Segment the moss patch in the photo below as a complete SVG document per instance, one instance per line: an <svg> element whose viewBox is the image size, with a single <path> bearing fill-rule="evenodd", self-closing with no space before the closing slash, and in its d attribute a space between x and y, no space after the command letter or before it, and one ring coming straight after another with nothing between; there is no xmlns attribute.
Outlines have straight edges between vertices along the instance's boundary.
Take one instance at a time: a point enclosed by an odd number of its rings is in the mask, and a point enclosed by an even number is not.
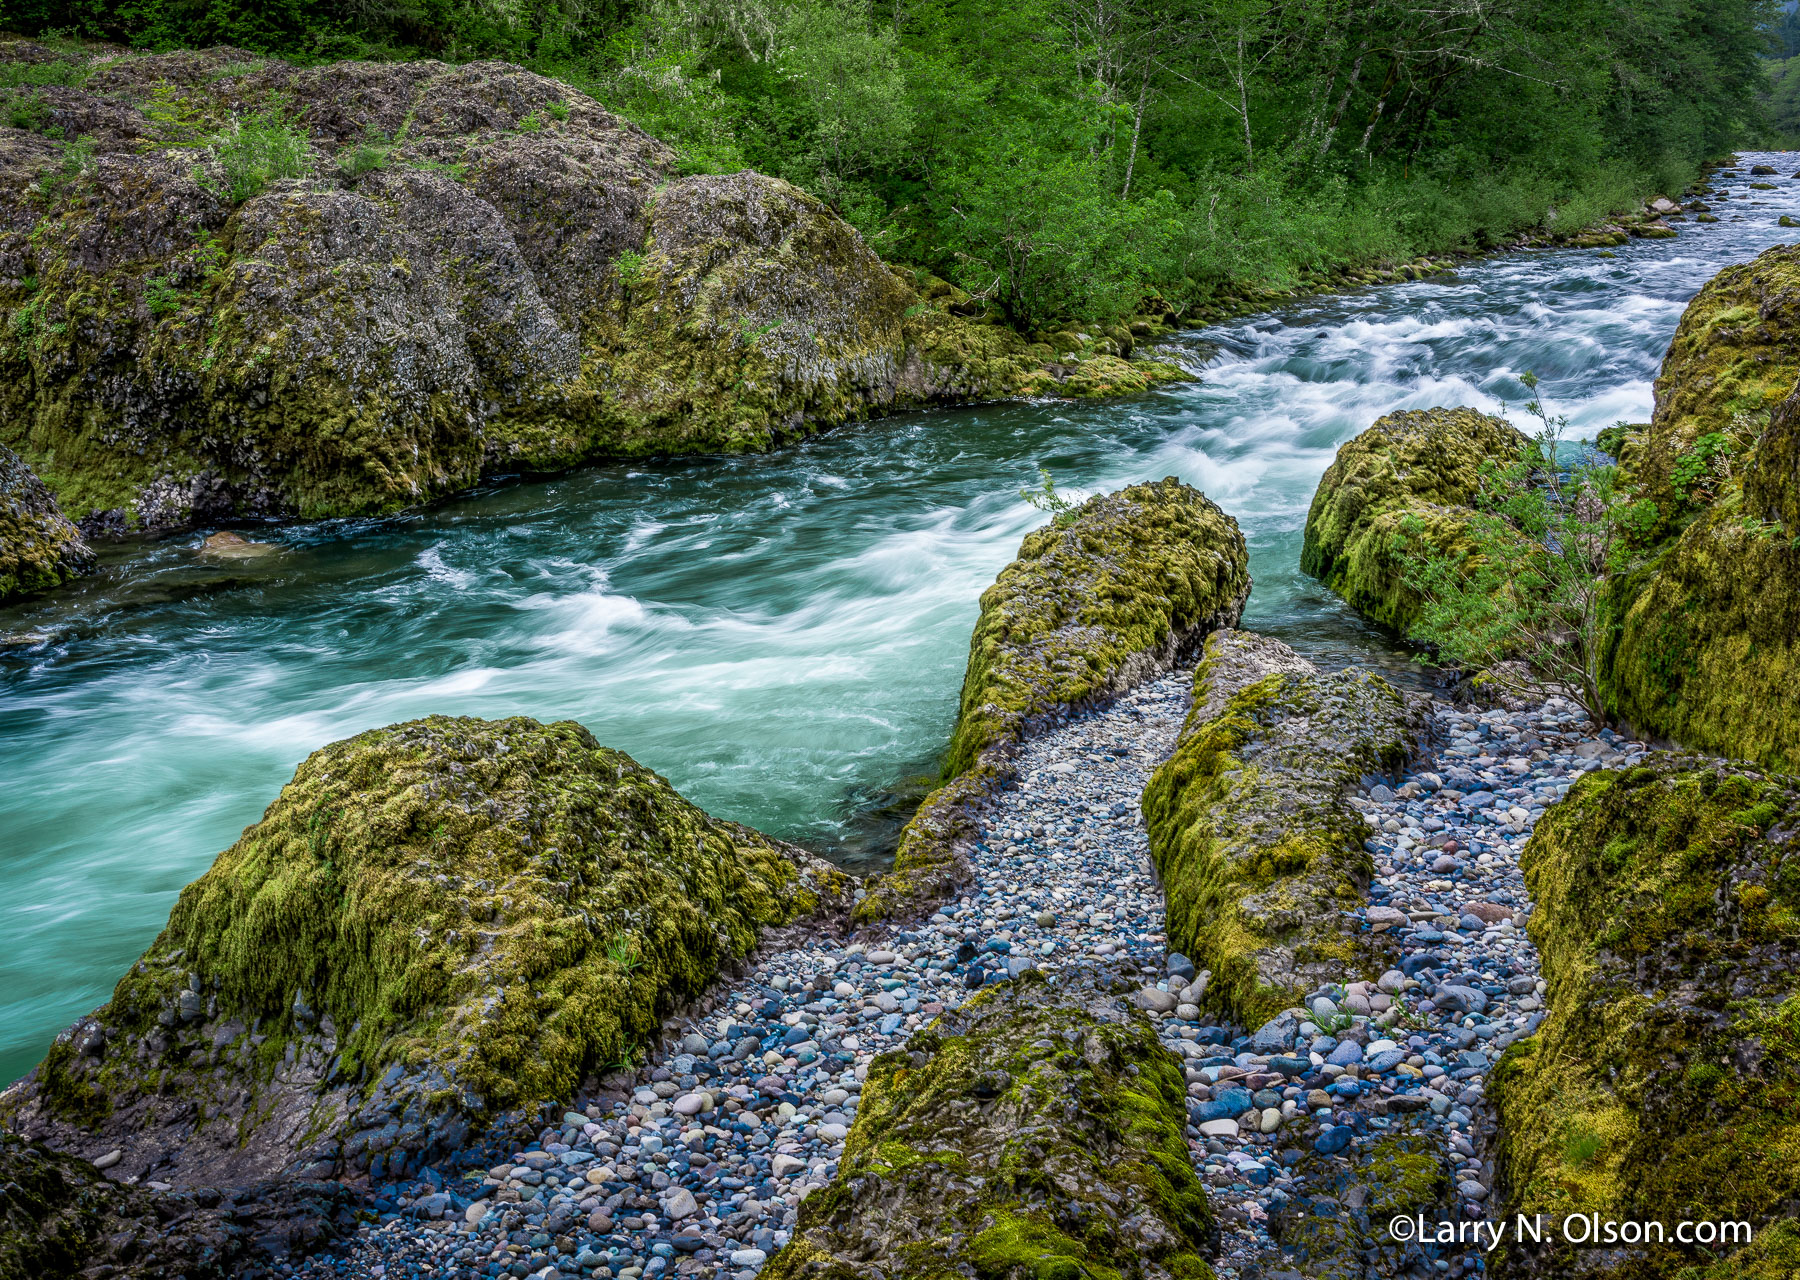
<svg viewBox="0 0 1800 1280"><path fill-rule="evenodd" d="M94 559L73 524L62 514L50 492L18 455L0 444L0 602L49 589L90 570Z"/></svg>
<svg viewBox="0 0 1800 1280"><path fill-rule="evenodd" d="M968 874L955 846L973 831L973 817L988 789L1011 778L1010 752L1044 717L1111 697L1170 666L1216 627L1235 625L1250 590L1245 543L1235 521L1198 491L1172 477L1089 499L1066 525L1053 523L1025 537L1018 555L983 595L962 689L959 714L943 769L946 785L929 797L901 837L893 872L874 883L856 912L859 920L877 919L924 904Z"/></svg>
<svg viewBox="0 0 1800 1280"><path fill-rule="evenodd" d="M1614 1220L1738 1219L1764 1227L1800 1202L1800 1004L1793 977L1800 954L1800 792L1793 781L1694 758L1657 757L1632 771L1590 773L1539 821L1522 859L1536 907L1528 931L1541 952L1548 989L1546 1018L1536 1035L1511 1046L1488 1081L1501 1118L1496 1161L1507 1213L1596 1213ZM1539 1249L1511 1247L1502 1274L1654 1279L1713 1264L1706 1252L1674 1245L1583 1254L1548 1242Z"/></svg>
<svg viewBox="0 0 1800 1280"><path fill-rule="evenodd" d="M1507 422L1469 408L1393 412L1341 447L1316 490L1306 522L1300 567L1368 617L1404 635L1413 625L1422 603L1406 584L1390 547L1408 516L1423 525L1422 536L1443 553L1457 555L1472 549L1466 538L1468 504L1477 496L1481 466L1488 462L1505 463L1516 457L1527 439Z"/></svg>
<svg viewBox="0 0 1800 1280"><path fill-rule="evenodd" d="M1037 975L983 993L911 1039L908 1050L876 1058L833 1185L805 1200L793 1242L763 1272L773 1280L826 1280L882 1274L897 1280L974 1276L1003 1280L1211 1280L1205 1254L1216 1234L1205 1191L1192 1169L1186 1145L1184 1087L1179 1062L1160 1045L1149 1022L1112 994L1092 988L1056 989Z"/></svg>
<svg viewBox="0 0 1800 1280"><path fill-rule="evenodd" d="M1207 998L1247 1025L1256 1027L1323 981L1343 981L1350 972L1374 975L1385 958L1350 914L1365 901L1374 863L1363 847L1368 825L1345 798L1367 774L1394 772L1416 751L1424 723L1420 709L1380 678L1353 670L1322 676L1283 644L1244 632L1222 631L1211 636L1195 676L1194 706L1176 750L1152 777L1142 797L1151 850L1167 900L1169 946L1213 972Z"/></svg>

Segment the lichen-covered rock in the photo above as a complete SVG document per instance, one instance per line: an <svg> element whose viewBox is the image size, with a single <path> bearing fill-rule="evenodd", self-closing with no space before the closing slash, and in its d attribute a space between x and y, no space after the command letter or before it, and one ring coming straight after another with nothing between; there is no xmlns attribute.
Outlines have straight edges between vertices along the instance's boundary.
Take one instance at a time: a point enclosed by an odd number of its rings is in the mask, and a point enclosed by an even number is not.
<svg viewBox="0 0 1800 1280"><path fill-rule="evenodd" d="M92 569L93 557L74 525L62 514L50 492L18 455L0 444L0 602L49 589Z"/></svg>
<svg viewBox="0 0 1800 1280"><path fill-rule="evenodd" d="M962 852L986 794L1013 778L1012 757L1023 738L1051 716L1113 697L1192 654L1208 632L1237 623L1250 590L1246 545L1235 521L1197 490L1170 477L1089 499L1066 521L1055 521L1025 537L1017 557L983 595L941 788L928 797L901 837L893 872L875 881L857 911L858 920L875 920L934 900L970 875Z"/></svg>
<svg viewBox="0 0 1800 1280"><path fill-rule="evenodd" d="M1365 902L1374 864L1364 847L1369 827L1348 799L1368 775L1394 773L1420 749L1428 721L1421 704L1369 673L1349 670L1325 675L1278 641L1244 632L1222 630L1210 637L1195 676L1193 704L1175 751L1152 777L1142 796L1150 847L1167 899L1168 946L1213 972L1207 1000L1254 1027L1322 984L1380 972L1386 958L1352 913Z"/></svg>
<svg viewBox="0 0 1800 1280"><path fill-rule="evenodd" d="M1728 430L1739 414L1757 423L1787 398L1800 374L1800 245L1780 245L1766 251L1750 262L1727 267L1710 280L1686 307L1656 380L1653 418L1626 461L1641 494L1656 503L1653 537L1668 537L1701 508L1687 487L1676 484L1678 467L1702 436Z"/></svg>
<svg viewBox="0 0 1800 1280"><path fill-rule="evenodd" d="M260 1184L231 1195L156 1193L110 1180L86 1160L59 1154L0 1130L0 1280L51 1280L62 1277L122 1280L212 1280L262 1272L257 1265L307 1253L356 1226L354 1196L339 1182Z"/></svg>
<svg viewBox="0 0 1800 1280"><path fill-rule="evenodd" d="M238 517L308 518L386 512L418 504L497 473L554 470L595 458L756 449L855 417L939 401L1023 394L1109 394L1188 375L1162 361L1125 364L1092 342L1067 369L1053 348L954 313L887 265L824 203L762 174L679 177L674 152L566 85L503 63L347 63L302 68L232 50L84 57L0 41L0 62L73 56L69 85L43 90L46 126L77 142L0 127L0 438L34 465L71 515L100 527L157 527ZM274 111L300 139L295 175L250 182L213 142L239 126L263 129Z"/></svg>
<svg viewBox="0 0 1800 1280"><path fill-rule="evenodd" d="M1496 1165L1508 1221L1515 1214L1598 1214L1603 1221L1751 1221L1766 1238L1778 1219L1800 1218L1800 1001L1793 978L1800 961L1800 783L1698 757L1655 756L1631 771L1590 773L1538 822L1521 862L1535 905L1528 932L1542 955L1548 1015L1536 1034L1513 1044L1489 1078L1500 1121ZM1711 1253L1677 1246L1585 1250L1554 1244L1551 1231L1542 1247L1510 1248L1501 1275L1656 1280L1713 1263ZM1708 1274L1789 1274L1753 1265Z"/></svg>
<svg viewBox="0 0 1800 1280"><path fill-rule="evenodd" d="M1388 1226L1393 1218L1423 1219L1430 1224L1456 1220L1452 1168L1439 1142L1424 1133L1397 1133L1382 1138L1367 1148L1353 1147L1340 1156L1308 1152L1291 1173L1302 1193L1283 1200L1270 1221L1270 1234L1283 1250L1280 1265L1286 1274L1311 1280L1363 1280L1370 1276L1393 1278L1434 1275L1437 1258L1463 1252L1398 1239Z"/></svg>
<svg viewBox="0 0 1800 1280"><path fill-rule="evenodd" d="M1511 463L1528 441L1506 421L1466 408L1392 412L1342 446L1318 485L1305 525L1301 567L1367 617L1405 635L1418 617L1422 601L1405 583L1392 546L1409 516L1420 522L1420 536L1438 551L1455 556L1471 550L1466 533L1469 504L1477 497L1482 465Z"/></svg>
<svg viewBox="0 0 1800 1280"><path fill-rule="evenodd" d="M793 1240L761 1273L769 1280L937 1280L965 1275L1007 1280L1092 1277L1122 1280L1211 1280L1205 1256L1216 1234L1206 1195L1192 1168L1185 1137L1184 1085L1179 1061L1161 1046L1148 1019L1110 991L1088 986L1054 986L1034 973L1019 982L990 988L909 1039L907 1050L875 1058L832 1185L805 1200Z"/></svg>
<svg viewBox="0 0 1800 1280"><path fill-rule="evenodd" d="M1602 668L1602 688L1614 712L1641 731L1671 738L1685 745L1788 770L1800 768L1800 395L1791 395L1780 404L1712 502L1653 554L1643 569L1614 585L1612 599L1617 621Z"/></svg>
<svg viewBox="0 0 1800 1280"><path fill-rule="evenodd" d="M543 1102L570 1097L585 1075L634 1056L672 1010L755 946L760 930L845 906L847 877L800 850L708 816L626 755L600 747L579 724L435 717L365 733L312 754L259 822L182 893L164 930L102 1008L63 1034L34 1073L0 1097L0 1113L15 1129L89 1156L122 1147L121 1171L177 1183L240 1182L287 1168L317 1173L384 1165L390 1175L422 1154L445 1155Z"/></svg>

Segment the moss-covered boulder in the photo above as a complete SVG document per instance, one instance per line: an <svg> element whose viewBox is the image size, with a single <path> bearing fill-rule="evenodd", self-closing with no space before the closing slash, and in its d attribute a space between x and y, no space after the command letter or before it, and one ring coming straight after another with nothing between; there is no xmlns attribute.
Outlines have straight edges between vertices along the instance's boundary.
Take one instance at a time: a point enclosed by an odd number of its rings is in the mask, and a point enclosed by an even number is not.
<svg viewBox="0 0 1800 1280"><path fill-rule="evenodd" d="M1792 393L1750 431L1731 434L1729 423L1703 417L1704 404L1659 431L1657 425L1627 448L1627 463L1639 491L1672 515L1662 523L1676 532L1649 548L1643 568L1613 584L1610 601L1616 619L1602 668L1602 688L1614 712L1640 729L1690 746L1787 770L1800 769L1800 395ZM1679 489L1680 501L1697 503L1694 511L1673 504L1657 461L1670 456L1673 441L1710 425L1726 443L1710 467L1678 475L1705 474L1705 485ZM1800 333L1795 333L1795 360L1800 363ZM1687 361L1705 369L1696 352ZM1658 389L1672 383L1667 370Z"/></svg>
<svg viewBox="0 0 1800 1280"><path fill-rule="evenodd" d="M908 405L1018 394L1107 394L1188 375L1162 361L1124 365L1095 341L1068 355L961 314L885 263L826 205L783 181L757 174L682 177L673 151L567 85L503 63L345 63L299 67L233 50L89 56L0 41L0 63L58 63L33 75L63 82L26 90L38 129L0 128L0 439L31 462L71 515L103 528L167 526L237 517L308 518L385 512L416 505L494 474L561 469L589 459L755 449L838 422ZM1093 360L1126 376L1076 377ZM286 158L274 168L253 158L268 143Z"/></svg>
<svg viewBox="0 0 1800 1280"><path fill-rule="evenodd" d="M1424 1218L1428 1224L1454 1220L1453 1170L1440 1142L1425 1133L1397 1133L1381 1138L1366 1148L1351 1148L1339 1156L1308 1151L1291 1172L1299 1193L1282 1200L1270 1221L1270 1233L1283 1252L1278 1264L1272 1260L1266 1270L1308 1280L1364 1280L1367 1276L1393 1277L1430 1275L1437 1258L1465 1252L1396 1239L1388 1224L1395 1218Z"/></svg>
<svg viewBox="0 0 1800 1280"><path fill-rule="evenodd" d="M1535 905L1528 932L1541 953L1548 1015L1536 1034L1511 1046L1488 1080L1500 1121L1496 1164L1505 1213L1544 1214L1553 1225L1577 1212L1619 1222L1750 1221L1773 1248L1775 1221L1800 1217L1800 886L1800 782L1696 757L1656 756L1630 771L1590 773L1539 821L1521 862ZM1655 1280L1714 1265L1712 1252L1676 1246L1584 1250L1559 1244L1561 1230L1552 1230L1541 1247L1510 1249L1502 1275ZM1702 1274L1777 1275L1747 1254L1744 1266Z"/></svg>
<svg viewBox="0 0 1800 1280"><path fill-rule="evenodd" d="M1800 373L1800 245L1778 245L1749 262L1725 268L1704 285L1685 310L1656 379L1653 418L1625 459L1641 493L1655 504L1653 535L1659 538L1671 535L1706 504L1683 467L1702 437L1732 431L1736 419L1751 436L1792 390Z"/></svg>
<svg viewBox="0 0 1800 1280"><path fill-rule="evenodd" d="M1204 1189L1193 1171L1185 1137L1184 1084L1179 1060L1161 1046L1149 1021L1118 995L1092 986L1054 986L1036 974L987 990L909 1039L907 1050L875 1058L832 1185L805 1200L793 1240L761 1273L770 1280L943 1280L970 1275L1002 1280L1202 1280L1213 1275L1204 1255L1213 1244L1214 1226Z"/></svg>
<svg viewBox="0 0 1800 1280"><path fill-rule="evenodd" d="M49 589L92 569L93 557L75 526L61 513L52 494L17 454L0 444L0 602Z"/></svg>
<svg viewBox="0 0 1800 1280"><path fill-rule="evenodd" d="M41 1066L0 1098L0 1115L14 1128L91 1157L120 1146L122 1172L176 1182L239 1182L289 1167L319 1173L447 1154L544 1103L569 1098L585 1075L633 1057L674 1009L754 947L762 929L846 906L847 877L800 850L708 816L627 756L601 747L579 724L435 717L362 734L313 753L259 822L182 893L163 931L101 1009L60 1036Z"/></svg>
<svg viewBox="0 0 1800 1280"><path fill-rule="evenodd" d="M1353 914L1366 900L1374 863L1364 846L1369 827L1347 798L1368 776L1394 773L1420 749L1428 721L1421 700L1408 697L1378 677L1354 669L1324 675L1282 643L1246 632L1220 631L1210 637L1195 675L1193 705L1174 753L1153 775L1142 796L1150 847L1166 896L1168 946L1213 973L1206 1000L1247 1025L1259 1025L1325 982L1344 982L1352 975L1378 976L1387 958Z"/></svg>
<svg viewBox="0 0 1800 1280"><path fill-rule="evenodd" d="M87 1161L56 1153L0 1130L0 1280L60 1280L65 1277L123 1280L224 1280L232 1276L268 1274L268 1263L303 1255L356 1227L355 1198L341 1183L329 1182L262 1184L232 1195L157 1193L112 1181Z"/></svg>
<svg viewBox="0 0 1800 1280"><path fill-rule="evenodd" d="M927 798L901 838L893 871L874 883L857 910L859 920L874 920L931 902L970 875L962 849L990 790L1013 778L1011 761L1020 741L1050 718L1115 696L1192 654L1208 632L1237 623L1250 590L1246 545L1235 521L1197 490L1170 477L1089 499L1076 510L1025 537L1017 557L982 596L960 699L959 714L943 770L946 784Z"/></svg>
<svg viewBox="0 0 1800 1280"><path fill-rule="evenodd" d="M1393 412L1341 447L1319 483L1305 525L1301 567L1367 617L1405 635L1418 617L1422 601L1405 583L1391 547L1406 521L1417 519L1421 538L1447 555L1470 551L1466 530L1469 505L1477 496L1482 465L1510 463L1527 442L1525 436L1505 421L1467 408Z"/></svg>

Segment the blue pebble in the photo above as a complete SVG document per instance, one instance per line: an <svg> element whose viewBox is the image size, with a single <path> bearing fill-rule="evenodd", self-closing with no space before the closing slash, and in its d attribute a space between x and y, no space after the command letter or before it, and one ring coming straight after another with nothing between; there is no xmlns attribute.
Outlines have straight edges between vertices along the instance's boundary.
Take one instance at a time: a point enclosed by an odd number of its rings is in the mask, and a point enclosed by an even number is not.
<svg viewBox="0 0 1800 1280"><path fill-rule="evenodd" d="M1314 1151L1323 1154L1337 1154L1349 1146L1353 1133L1352 1129L1346 1125L1326 1128L1314 1142Z"/></svg>
<svg viewBox="0 0 1800 1280"><path fill-rule="evenodd" d="M1327 1062L1344 1067L1362 1062L1363 1053L1361 1045L1353 1041L1345 1041L1336 1045L1327 1056Z"/></svg>

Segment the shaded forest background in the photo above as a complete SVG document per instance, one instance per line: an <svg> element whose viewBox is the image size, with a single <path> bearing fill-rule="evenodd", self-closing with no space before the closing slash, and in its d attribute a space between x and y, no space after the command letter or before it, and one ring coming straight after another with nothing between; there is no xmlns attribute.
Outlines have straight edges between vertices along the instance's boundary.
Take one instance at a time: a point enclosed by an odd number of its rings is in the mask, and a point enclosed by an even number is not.
<svg viewBox="0 0 1800 1280"><path fill-rule="evenodd" d="M1574 230L1655 192L1679 193L1706 162L1757 138L1800 133L1800 59L1800 18L1765 0L0 0L0 28L157 48L227 44L295 59L506 58L570 82L677 148L692 172L756 168L788 179L829 201L888 258L925 267L999 303L1020 327L1122 317L1156 295L1179 307L1250 282L1283 285L1312 273L1503 243L1525 232Z"/></svg>

